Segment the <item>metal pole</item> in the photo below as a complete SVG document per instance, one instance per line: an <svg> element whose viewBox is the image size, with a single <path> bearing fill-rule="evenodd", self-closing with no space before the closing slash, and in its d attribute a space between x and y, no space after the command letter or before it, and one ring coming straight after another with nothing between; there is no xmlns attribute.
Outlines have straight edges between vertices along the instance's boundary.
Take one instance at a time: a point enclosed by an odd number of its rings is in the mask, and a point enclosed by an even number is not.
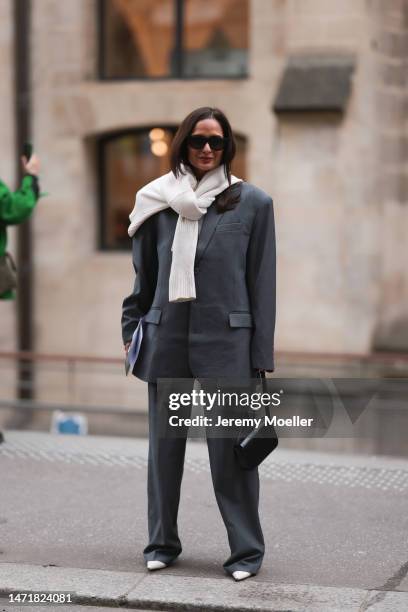
<svg viewBox="0 0 408 612"><path fill-rule="evenodd" d="M15 140L17 165L16 170L16 175L20 183L23 175L20 158L24 142L31 140L31 109L30 46L31 0L14 0L14 50L15 92ZM34 347L33 326L33 276L34 272L32 254L32 231L31 220L28 219L18 227L18 242L17 251L18 273L17 306L17 334L19 351L32 351ZM20 399L33 399L33 393L34 371L32 362L20 359L18 363L18 381L24 384L18 386L17 394ZM23 419L19 419L20 427L31 420L31 416L29 412Z"/></svg>
<svg viewBox="0 0 408 612"><path fill-rule="evenodd" d="M175 69L175 77L181 79L184 75L184 52L183 48L184 8L184 0L175 0Z"/></svg>

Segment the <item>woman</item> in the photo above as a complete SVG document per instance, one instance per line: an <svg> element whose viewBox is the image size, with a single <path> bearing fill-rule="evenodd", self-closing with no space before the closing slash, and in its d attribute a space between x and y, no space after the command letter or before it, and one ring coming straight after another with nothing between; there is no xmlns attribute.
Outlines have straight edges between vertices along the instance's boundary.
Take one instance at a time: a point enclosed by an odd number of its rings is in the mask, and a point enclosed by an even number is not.
<svg viewBox="0 0 408 612"><path fill-rule="evenodd" d="M148 383L149 409L148 510L149 542L143 552L149 570L160 569L169 565L182 551L177 529L177 517L186 442L185 438L160 437L157 397L157 378L190 378L251 377L261 370L274 371L275 283L275 239L272 199L261 190L231 175L230 167L236 148L231 127L225 115L218 109L203 107L192 112L182 122L173 140L171 154L171 172L149 183L137 193L135 206L130 216L129 236L133 236L133 264L137 274L133 293L124 299L122 313L122 334L126 352L134 331L143 316L143 339L133 374ZM258 470L243 471L236 461L233 450L234 439L207 438L212 478L217 502L228 533L231 555L222 567L237 581L258 573L264 554L264 541L258 514L259 486Z"/></svg>
<svg viewBox="0 0 408 612"><path fill-rule="evenodd" d="M36 155L32 155L28 161L23 155L22 163L25 174L20 187L17 191L11 192L4 183L0 180L0 261L4 259L7 247L7 226L20 224L31 214L38 200L39 195L38 176L40 165L39 159ZM7 300L14 299L15 293L13 289L9 289L0 293L0 299Z"/></svg>

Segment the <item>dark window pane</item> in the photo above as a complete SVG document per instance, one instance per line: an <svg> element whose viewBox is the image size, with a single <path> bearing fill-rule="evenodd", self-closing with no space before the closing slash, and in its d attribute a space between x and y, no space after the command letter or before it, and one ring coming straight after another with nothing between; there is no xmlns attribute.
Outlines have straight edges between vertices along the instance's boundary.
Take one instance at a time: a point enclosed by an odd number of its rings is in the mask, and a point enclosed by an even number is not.
<svg viewBox="0 0 408 612"><path fill-rule="evenodd" d="M175 25L175 19L174 0L103 0L104 5L103 16L103 52L104 64L102 69L104 77L156 77L171 76L171 67L174 63Z"/></svg>
<svg viewBox="0 0 408 612"><path fill-rule="evenodd" d="M248 40L248 0L185 0L183 42L183 58L184 76L209 77L219 76L236 77L246 76L247 70Z"/></svg>
<svg viewBox="0 0 408 612"><path fill-rule="evenodd" d="M129 215L133 207L136 191L147 183L169 171L170 166L168 151L175 129L165 129L157 127L151 129L119 136L102 142L102 178L103 182L101 186L103 202L102 237L102 247L110 249L119 248L130 248L130 240L127 233L129 222Z"/></svg>
<svg viewBox="0 0 408 612"><path fill-rule="evenodd" d="M102 56L102 76L107 78L208 77L242 77L247 75L248 49L248 0L182 0L141 0L103 0ZM181 54L176 51L178 41L176 18L176 6L182 7L183 20L182 29L179 33L183 48Z"/></svg>
<svg viewBox="0 0 408 612"><path fill-rule="evenodd" d="M101 248L106 249L131 249L131 242L127 232L129 224L129 215L134 205L135 195L139 189L149 182L168 172L170 168L169 150L176 128L153 126L152 128L131 132L102 140L100 144L102 161L100 190L102 203L101 233L102 239ZM237 136L237 154L232 166L232 173L245 180L245 139Z"/></svg>

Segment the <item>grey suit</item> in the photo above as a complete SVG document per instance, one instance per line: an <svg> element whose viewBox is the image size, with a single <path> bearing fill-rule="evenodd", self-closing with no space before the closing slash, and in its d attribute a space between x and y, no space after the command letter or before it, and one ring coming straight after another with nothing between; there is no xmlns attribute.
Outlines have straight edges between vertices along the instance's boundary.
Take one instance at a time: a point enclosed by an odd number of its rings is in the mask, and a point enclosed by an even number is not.
<svg viewBox="0 0 408 612"><path fill-rule="evenodd" d="M196 301L169 304L168 291L171 257L171 247L178 216L169 208L149 218L140 228L133 239L133 261L137 276L133 293L123 301L122 330L123 342L129 342L140 317L145 314L144 338L134 374L144 381L155 382L157 378L188 377L192 371L194 377L249 376L252 369L274 370L275 284L275 241L272 198L254 186L244 182L240 201L235 209L218 215L214 205L210 206L205 217L198 241L195 263Z"/></svg>
<svg viewBox="0 0 408 612"><path fill-rule="evenodd" d="M156 559L169 563L181 553L181 546L177 530L177 515L186 439L161 438L158 434L157 395L157 378L196 378L251 377L256 369L274 370L275 286L275 232L272 200L266 193L252 185L243 182L240 200L234 209L218 214L215 203L208 208L199 237L195 261L196 301L169 304L168 291L171 257L171 247L178 216L171 208L165 209L146 220L135 234L132 244L134 268L137 274L133 292L123 301L122 318L122 335L124 343L130 340L140 318L144 315L144 335L140 353L133 372L137 377L149 383L149 471L148 475L149 543L144 552L145 560ZM233 439L207 438L215 496L228 533L231 555L223 565L228 574L239 569L257 573L264 555L264 543L258 515L259 479L257 469L247 472L239 468L233 453Z"/></svg>

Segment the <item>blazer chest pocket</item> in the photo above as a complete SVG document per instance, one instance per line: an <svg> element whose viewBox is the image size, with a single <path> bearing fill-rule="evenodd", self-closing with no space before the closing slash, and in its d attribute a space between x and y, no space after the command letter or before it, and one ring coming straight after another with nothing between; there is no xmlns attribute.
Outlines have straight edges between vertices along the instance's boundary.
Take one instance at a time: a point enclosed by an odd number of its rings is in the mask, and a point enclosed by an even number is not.
<svg viewBox="0 0 408 612"><path fill-rule="evenodd" d="M216 231L219 232L238 232L242 231L244 227L242 223L240 222L235 222L231 223L221 223L216 227Z"/></svg>
<svg viewBox="0 0 408 612"><path fill-rule="evenodd" d="M158 325L160 322L162 312L160 308L156 308L154 307L153 309L152 307L144 317L144 321L147 323L152 323Z"/></svg>
<svg viewBox="0 0 408 612"><path fill-rule="evenodd" d="M230 327L246 327L250 328L253 327L253 322L251 313L247 312L231 312L229 315L229 323Z"/></svg>

